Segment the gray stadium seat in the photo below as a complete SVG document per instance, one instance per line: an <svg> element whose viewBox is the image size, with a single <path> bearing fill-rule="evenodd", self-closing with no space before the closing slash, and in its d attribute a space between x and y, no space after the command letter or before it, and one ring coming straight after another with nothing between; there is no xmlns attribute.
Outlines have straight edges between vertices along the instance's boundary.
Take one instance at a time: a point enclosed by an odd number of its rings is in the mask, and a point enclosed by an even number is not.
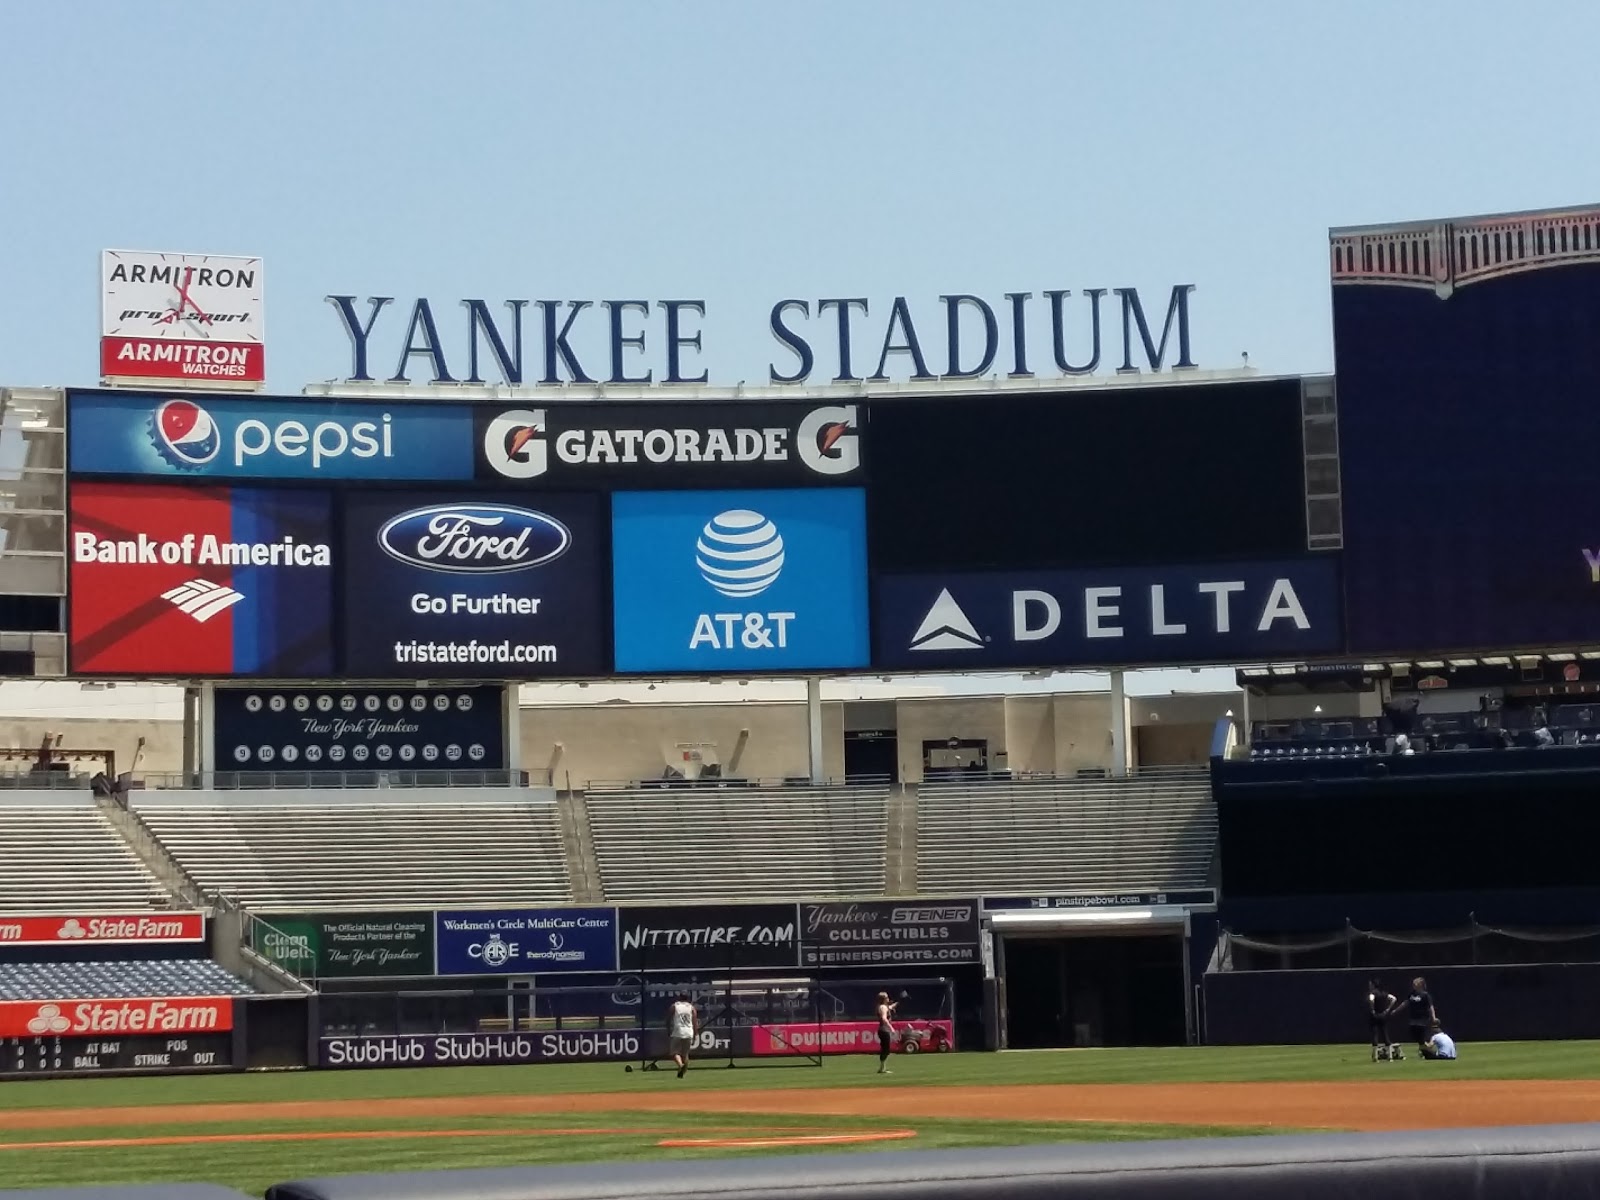
<svg viewBox="0 0 1600 1200"><path fill-rule="evenodd" d="M453 802L324 803L286 798L282 802L218 804L202 793L190 805L164 792L164 803L135 807L164 847L207 893L229 896L256 910L422 908L508 903L564 903L573 899L554 804L518 796L489 801L476 790Z"/></svg>
<svg viewBox="0 0 1600 1200"><path fill-rule="evenodd" d="M168 894L86 793L80 802L32 806L0 799L0 913L141 911L168 902Z"/></svg>
<svg viewBox="0 0 1600 1200"><path fill-rule="evenodd" d="M926 894L983 892L1048 893L1179 890L1207 886L1216 840L1216 819L1208 772L1203 768L1117 779L1038 779L925 781L919 788L917 857L919 890Z"/></svg>
<svg viewBox="0 0 1600 1200"><path fill-rule="evenodd" d="M889 794L887 786L837 786L628 788L610 792L588 792L585 801L605 896L608 901L731 900L818 898L883 894L886 875L885 860Z"/></svg>

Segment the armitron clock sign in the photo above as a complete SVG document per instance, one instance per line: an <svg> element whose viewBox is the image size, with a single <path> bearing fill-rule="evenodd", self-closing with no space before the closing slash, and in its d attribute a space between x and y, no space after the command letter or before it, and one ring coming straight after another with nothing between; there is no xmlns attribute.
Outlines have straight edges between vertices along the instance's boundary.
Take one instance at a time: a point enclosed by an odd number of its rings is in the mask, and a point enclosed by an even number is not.
<svg viewBox="0 0 1600 1200"><path fill-rule="evenodd" d="M102 253L101 277L102 307L101 375L104 382L216 388L258 389L264 382L263 277L261 259L192 254L108 250Z"/></svg>

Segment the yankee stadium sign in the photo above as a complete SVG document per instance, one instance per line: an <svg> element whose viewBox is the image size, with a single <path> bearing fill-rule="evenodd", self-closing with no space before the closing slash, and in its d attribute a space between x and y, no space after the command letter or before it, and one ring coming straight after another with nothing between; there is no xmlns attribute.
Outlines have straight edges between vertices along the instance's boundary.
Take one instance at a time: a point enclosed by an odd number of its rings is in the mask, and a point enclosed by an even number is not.
<svg viewBox="0 0 1600 1200"><path fill-rule="evenodd" d="M967 293L946 294L917 312L903 295L874 307L865 296L778 300L767 313L767 327L782 351L767 367L767 381L776 384L803 384L824 370L835 383L979 379L1003 371L1011 378L1033 378L1037 370L1071 377L1111 369L1121 372L1192 368L1188 284L1179 284L1148 310L1136 287L1008 292L994 300ZM502 300L435 301L423 297L397 305L395 296L328 295L352 349L348 382L502 383L517 386L580 384L705 384L710 377L696 359L706 351L708 307L704 300Z"/></svg>

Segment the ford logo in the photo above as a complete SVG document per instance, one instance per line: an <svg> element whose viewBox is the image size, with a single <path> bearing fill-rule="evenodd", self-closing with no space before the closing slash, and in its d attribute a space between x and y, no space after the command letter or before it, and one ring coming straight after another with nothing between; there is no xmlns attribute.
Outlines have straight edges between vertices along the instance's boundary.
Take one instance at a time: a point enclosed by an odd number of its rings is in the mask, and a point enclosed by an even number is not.
<svg viewBox="0 0 1600 1200"><path fill-rule="evenodd" d="M560 557L571 545L571 534L565 525L548 515L510 506L468 503L436 505L410 511L391 518L378 530L377 541L385 553L400 562L434 571L480 574L518 571L546 564Z"/></svg>

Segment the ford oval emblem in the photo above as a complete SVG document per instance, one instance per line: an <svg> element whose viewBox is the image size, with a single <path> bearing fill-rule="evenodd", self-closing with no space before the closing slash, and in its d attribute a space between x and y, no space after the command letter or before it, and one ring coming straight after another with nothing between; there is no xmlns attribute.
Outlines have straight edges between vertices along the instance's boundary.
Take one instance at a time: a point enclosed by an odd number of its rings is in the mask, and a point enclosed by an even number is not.
<svg viewBox="0 0 1600 1200"><path fill-rule="evenodd" d="M436 505L412 510L393 517L380 528L376 539L385 553L402 563L433 571L478 574L513 572L539 566L561 557L571 545L571 533L563 523L545 514L505 505L466 503Z"/></svg>

